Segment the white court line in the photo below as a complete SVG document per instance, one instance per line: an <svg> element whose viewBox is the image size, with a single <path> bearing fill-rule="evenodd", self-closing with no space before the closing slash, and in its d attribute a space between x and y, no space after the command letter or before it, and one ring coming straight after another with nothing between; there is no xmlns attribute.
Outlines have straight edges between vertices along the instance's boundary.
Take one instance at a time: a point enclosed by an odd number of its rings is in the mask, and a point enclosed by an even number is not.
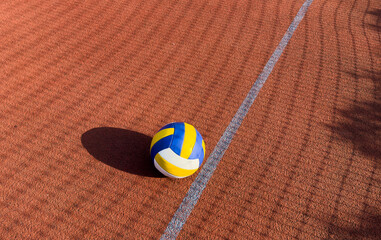
<svg viewBox="0 0 381 240"><path fill-rule="evenodd" d="M219 163L230 144L234 136L248 112L250 108L280 57L300 22L301 22L313 0L306 0L298 12L279 44L255 82L225 131L211 154L205 163L200 172L192 184L188 192L181 203L167 227L160 239L176 239L188 218Z"/></svg>

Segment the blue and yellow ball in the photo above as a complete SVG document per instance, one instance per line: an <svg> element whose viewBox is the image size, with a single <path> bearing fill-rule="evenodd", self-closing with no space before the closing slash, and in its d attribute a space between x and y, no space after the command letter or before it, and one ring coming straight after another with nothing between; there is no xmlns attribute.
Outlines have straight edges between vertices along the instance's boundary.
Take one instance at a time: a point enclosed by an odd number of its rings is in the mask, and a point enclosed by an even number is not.
<svg viewBox="0 0 381 240"><path fill-rule="evenodd" d="M201 165L205 155L205 143L200 133L190 124L182 122L175 122L166 125L156 133L152 140L150 148L150 155L156 169L166 176L172 178L182 178L187 177L196 172Z"/></svg>

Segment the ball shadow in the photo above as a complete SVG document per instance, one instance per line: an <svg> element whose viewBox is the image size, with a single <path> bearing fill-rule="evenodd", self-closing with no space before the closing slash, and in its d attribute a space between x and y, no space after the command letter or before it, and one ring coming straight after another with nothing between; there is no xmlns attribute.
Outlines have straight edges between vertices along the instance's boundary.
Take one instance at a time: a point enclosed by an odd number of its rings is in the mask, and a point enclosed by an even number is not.
<svg viewBox="0 0 381 240"><path fill-rule="evenodd" d="M156 170L149 156L149 149L152 138L146 135L137 132L124 129L105 127L101 127L92 129L84 133L81 137L82 144L93 157L107 165L122 171L137 175L158 178L164 177L161 173Z"/></svg>

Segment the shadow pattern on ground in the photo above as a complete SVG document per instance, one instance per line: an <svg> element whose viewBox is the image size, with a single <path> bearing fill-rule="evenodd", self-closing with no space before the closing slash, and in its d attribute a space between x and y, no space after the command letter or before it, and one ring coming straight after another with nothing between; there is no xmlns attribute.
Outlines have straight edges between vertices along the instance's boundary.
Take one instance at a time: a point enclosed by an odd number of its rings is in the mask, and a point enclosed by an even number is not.
<svg viewBox="0 0 381 240"><path fill-rule="evenodd" d="M148 177L157 177L155 178L163 177L154 167L149 155L149 149L152 138L146 135L133 131L124 129L105 127L101 127L99 128L94 128L84 133L81 138L82 144L93 157L107 165L122 171L137 175Z"/></svg>
<svg viewBox="0 0 381 240"><path fill-rule="evenodd" d="M339 110L339 115L344 118L335 125L330 126L332 131L336 133L341 140L346 141L351 141L356 150L367 157L374 159L377 168L381 167L381 72L376 72L372 69L365 69L366 74L360 76L357 71L350 73L353 77L359 81L360 87L362 84L361 79L372 82L374 87L373 94L374 98L367 101L356 101L348 108ZM381 9L377 9L365 13L372 16L372 22L364 25L373 30L380 31L381 27ZM380 56L376 52L375 57L379 58Z"/></svg>
<svg viewBox="0 0 381 240"><path fill-rule="evenodd" d="M355 101L347 108L339 110L340 120L336 123L329 126L334 133L341 141L350 142L356 151L369 159L373 160L373 168L367 180L368 186L363 201L363 208L361 213L358 217L360 223L355 227L346 227L341 225L337 216L331 217L331 221L328 225L328 235L326 239L380 239L381 233L381 215L380 208L372 206L368 204L370 190L376 180L374 177L376 169L381 168L381 72L374 70L374 64L368 68L363 70L364 74L359 74L357 70L350 73L359 83L360 89L364 81L371 81L373 85L373 99L365 100ZM364 23L365 27L379 33L381 32L381 8L365 12L372 17L372 23ZM379 49L371 49L371 55L378 58L380 57L378 54Z"/></svg>
<svg viewBox="0 0 381 240"><path fill-rule="evenodd" d="M347 227L343 227L338 224L334 224L330 226L329 232L331 232L327 239L347 240L368 239L380 239L381 233L381 215L379 211L375 208L370 208L359 217L362 219L359 227L353 227L355 228Z"/></svg>
<svg viewBox="0 0 381 240"><path fill-rule="evenodd" d="M373 17L373 23L367 23L368 27L378 32L381 32L381 9L377 9L369 11L366 13Z"/></svg>
<svg viewBox="0 0 381 240"><path fill-rule="evenodd" d="M381 96L381 73L375 78L371 78L375 86L375 94L377 97L372 101L363 101L352 104L349 108L340 110L339 113L343 119L337 124L330 128L344 141L351 141L355 149L365 156L374 160L377 168L381 167L381 100L379 96Z"/></svg>

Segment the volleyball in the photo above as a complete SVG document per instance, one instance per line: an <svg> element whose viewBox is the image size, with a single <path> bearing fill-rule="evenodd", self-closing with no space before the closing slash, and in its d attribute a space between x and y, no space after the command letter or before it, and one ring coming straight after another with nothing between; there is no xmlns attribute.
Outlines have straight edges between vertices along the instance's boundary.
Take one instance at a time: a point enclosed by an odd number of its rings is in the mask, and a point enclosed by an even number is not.
<svg viewBox="0 0 381 240"><path fill-rule="evenodd" d="M175 122L166 125L159 130L153 137L150 148L150 155L156 169L166 176L172 178L184 178L189 176L196 172L202 164L205 154L205 144L201 134L197 131L195 127L187 123L181 122Z"/></svg>

